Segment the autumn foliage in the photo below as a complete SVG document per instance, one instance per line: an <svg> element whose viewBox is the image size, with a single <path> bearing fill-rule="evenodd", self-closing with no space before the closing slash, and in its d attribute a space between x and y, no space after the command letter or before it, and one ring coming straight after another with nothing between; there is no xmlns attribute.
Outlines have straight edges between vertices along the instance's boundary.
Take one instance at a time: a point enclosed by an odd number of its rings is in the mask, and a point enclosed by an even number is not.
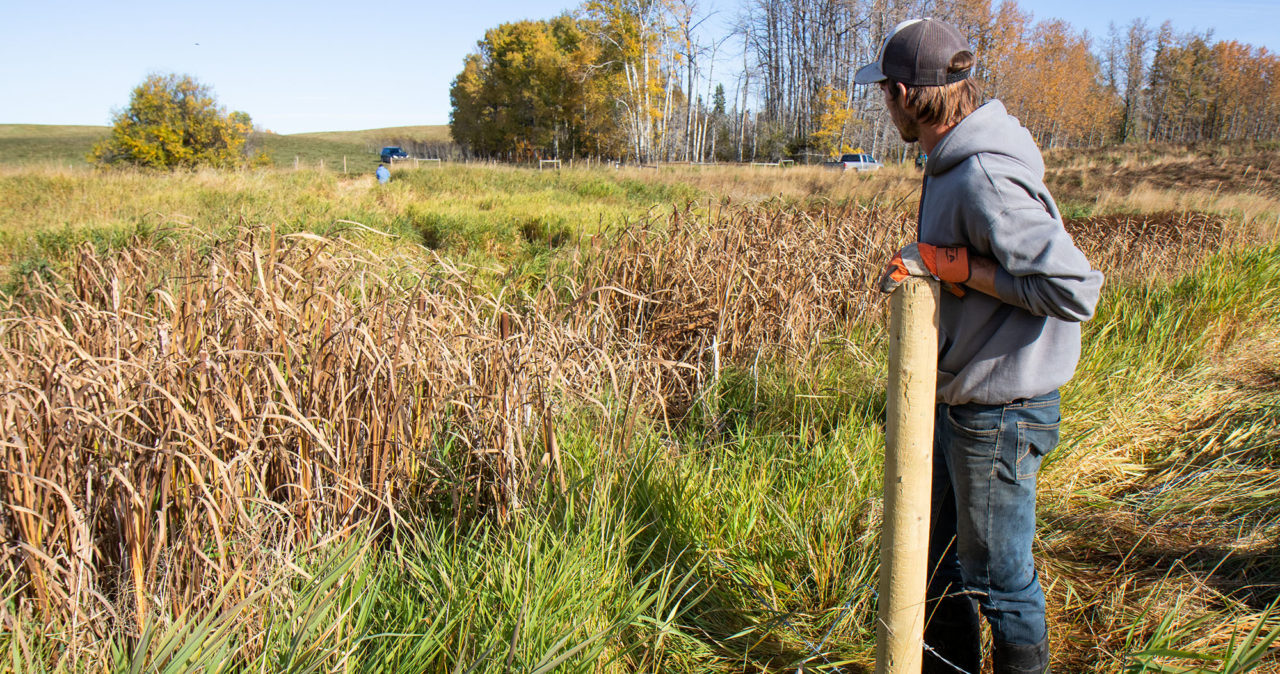
<svg viewBox="0 0 1280 674"><path fill-rule="evenodd" d="M526 158L546 154L551 156L612 153L617 151L617 130L611 120L612 101L607 94L607 77L591 67L599 60L600 46L589 34L584 24L567 15L550 20L508 23L487 31L476 52L468 56L451 89L451 129L454 140L481 154Z"/></svg>
<svg viewBox="0 0 1280 674"><path fill-rule="evenodd" d="M975 73L986 97L1001 99L1045 147L1082 147L1134 141L1191 142L1280 138L1280 55L1233 41L1213 42L1210 33L1178 33L1167 22L1156 31L1139 19L1100 38L1057 19L1039 20L1012 0L941 0L929 3L882 3L869 0L759 0L749 3L727 34L715 34L712 11L695 0L587 0L576 13L547 21L506 24L488 31L456 80L453 90L453 137L474 153L491 156L599 156L638 161L710 161L790 158L815 162L849 147L862 147L877 155L908 154L892 125L886 123L878 90L853 84L855 68L876 58L881 41L899 20L928 14L959 26L979 58Z"/></svg>
<svg viewBox="0 0 1280 674"><path fill-rule="evenodd" d="M239 111L228 113L217 104L210 88L189 76L173 74L163 75L153 74L134 89L128 107L115 114L110 137L94 147L88 159L97 165L128 164L151 168L235 167L247 163L246 141L253 128L250 115Z"/></svg>

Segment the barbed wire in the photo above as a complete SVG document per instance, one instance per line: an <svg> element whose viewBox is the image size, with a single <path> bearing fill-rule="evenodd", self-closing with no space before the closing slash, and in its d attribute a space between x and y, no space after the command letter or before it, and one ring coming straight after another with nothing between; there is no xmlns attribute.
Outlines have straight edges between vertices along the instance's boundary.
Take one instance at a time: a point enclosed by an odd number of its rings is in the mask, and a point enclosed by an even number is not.
<svg viewBox="0 0 1280 674"><path fill-rule="evenodd" d="M806 661L820 658L827 665L833 667L835 672L843 671L837 664L832 662L824 648L835 629L853 609L857 602L869 596L879 602L879 596L875 587L868 583L860 584L854 587L854 593L837 611L837 615L816 645L803 635L800 630L787 618L795 612L781 612L750 583L741 578L735 570L718 556L708 551L703 551L705 556L726 572L731 581L756 600L759 611L778 616L765 623L767 635L767 625L772 622L785 626L808 651L809 655ZM929 654L959 674L973 674L949 660L921 638L922 651ZM796 672L802 672L806 669L802 663Z"/></svg>

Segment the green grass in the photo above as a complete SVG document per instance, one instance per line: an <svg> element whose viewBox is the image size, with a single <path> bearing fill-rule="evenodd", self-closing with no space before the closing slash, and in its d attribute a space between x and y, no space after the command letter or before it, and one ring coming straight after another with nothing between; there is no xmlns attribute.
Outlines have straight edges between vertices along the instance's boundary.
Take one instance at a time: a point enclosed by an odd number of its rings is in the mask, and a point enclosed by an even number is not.
<svg viewBox="0 0 1280 674"><path fill-rule="evenodd" d="M95 143L107 137L110 127L102 126L40 125L30 124L2 124L0 128L0 166L57 166L88 167L86 157Z"/></svg>
<svg viewBox="0 0 1280 674"><path fill-rule="evenodd" d="M449 143L448 126L431 126L394 127L356 131L297 134L254 133L249 144L251 152L264 151L275 167L293 168L296 162L300 168L319 169L322 161L325 170L342 172L344 157L348 172L354 174L372 173L379 162L378 151L382 145L400 143L409 140ZM0 124L0 166L18 166L89 167L87 156L95 143L107 137L111 128L107 126L42 125L31 124Z"/></svg>
<svg viewBox="0 0 1280 674"><path fill-rule="evenodd" d="M1160 621L1155 631L1138 650L1134 651L1124 671L1128 674L1150 673L1169 674L1234 674L1253 671L1270 661L1275 662L1275 654L1272 647L1280 637L1280 626L1268 629L1268 625L1278 606L1275 602L1264 611L1260 620L1251 628L1233 630L1230 641L1225 648L1204 652L1190 649L1183 644L1196 638L1196 630L1208 627L1214 616L1201 615L1185 621L1178 620L1182 604L1180 600L1175 606L1175 611L1166 614Z"/></svg>
<svg viewBox="0 0 1280 674"><path fill-rule="evenodd" d="M293 134L294 137L319 139L365 145L376 150L383 145L398 143L409 141L442 143L451 142L451 137L448 125L421 125L417 126L390 127L364 130L320 132Z"/></svg>
<svg viewBox="0 0 1280 674"><path fill-rule="evenodd" d="M428 247L503 278L537 280L556 251L574 244L577 238L644 216L655 203L683 203L697 198L698 192L678 182L650 182L618 173L569 170L553 173L522 169L451 164L432 168L395 168L390 185L378 186L371 177L312 170L174 173L0 170L0 254L1 275L9 278L34 269L59 267L84 242L104 251L126 245L136 236L228 231L240 225L264 225L284 231L332 232L352 221L392 235L375 246Z"/></svg>
<svg viewBox="0 0 1280 674"><path fill-rule="evenodd" d="M1077 380L1070 391L1076 396L1101 400L1132 397L1141 393L1155 378L1181 375L1202 364L1223 345L1253 331L1280 307L1280 252L1273 246L1213 257L1197 271L1172 283L1155 281L1115 285L1108 290L1095 318L1084 326L1085 339L1090 348L1083 349L1080 370L1108 375Z"/></svg>
<svg viewBox="0 0 1280 674"><path fill-rule="evenodd" d="M1274 579L1280 576L1280 553L1260 543L1280 535L1276 514L1280 512L1280 435L1276 431L1280 351L1271 346L1280 330L1280 247L1273 245L1215 255L1195 271L1171 282L1113 283L1104 294L1098 315L1085 327L1083 355L1076 377L1064 390L1064 437L1044 466L1040 501L1041 535L1051 606L1060 608L1050 625L1062 641L1109 655L1088 657L1078 651L1068 663L1068 671L1249 671L1204 663L1249 660L1280 632L1272 606L1278 596Z"/></svg>

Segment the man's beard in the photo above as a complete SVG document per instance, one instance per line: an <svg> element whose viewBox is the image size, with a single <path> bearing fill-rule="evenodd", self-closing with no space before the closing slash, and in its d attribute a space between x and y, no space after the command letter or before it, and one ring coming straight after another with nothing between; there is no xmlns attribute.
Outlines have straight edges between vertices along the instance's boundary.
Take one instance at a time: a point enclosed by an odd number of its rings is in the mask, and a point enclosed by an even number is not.
<svg viewBox="0 0 1280 674"><path fill-rule="evenodd" d="M896 101L890 101L887 105L891 119L899 131L904 142L911 143L918 141L919 137L919 123L904 110L900 102Z"/></svg>

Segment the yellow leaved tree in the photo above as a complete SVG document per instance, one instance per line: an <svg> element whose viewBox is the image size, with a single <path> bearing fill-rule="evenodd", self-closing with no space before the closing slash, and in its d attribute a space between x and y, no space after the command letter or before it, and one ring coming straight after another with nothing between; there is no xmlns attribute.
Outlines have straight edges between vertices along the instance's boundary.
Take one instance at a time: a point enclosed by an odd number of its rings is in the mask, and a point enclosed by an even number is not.
<svg viewBox="0 0 1280 674"><path fill-rule="evenodd" d="M217 104L209 87L186 75L169 74L165 75L153 74L133 90L128 107L114 114L111 135L92 149L88 160L99 165L127 164L151 168L235 167L247 164L246 141L253 128L250 115L239 111L228 113ZM254 162L266 159L260 156Z"/></svg>
<svg viewBox="0 0 1280 674"><path fill-rule="evenodd" d="M588 0L582 8L603 47L600 68L606 73L620 76L621 87L615 96L632 156L636 162L645 163L657 159L666 145L669 117L673 106L675 63L677 59L672 42L675 38L675 30L671 20L671 0Z"/></svg>
<svg viewBox="0 0 1280 674"><path fill-rule="evenodd" d="M821 89L816 106L817 113L815 129L810 136L810 146L824 156L836 156L845 149L846 130L853 117L853 111L847 104L847 98L844 90L828 85Z"/></svg>

